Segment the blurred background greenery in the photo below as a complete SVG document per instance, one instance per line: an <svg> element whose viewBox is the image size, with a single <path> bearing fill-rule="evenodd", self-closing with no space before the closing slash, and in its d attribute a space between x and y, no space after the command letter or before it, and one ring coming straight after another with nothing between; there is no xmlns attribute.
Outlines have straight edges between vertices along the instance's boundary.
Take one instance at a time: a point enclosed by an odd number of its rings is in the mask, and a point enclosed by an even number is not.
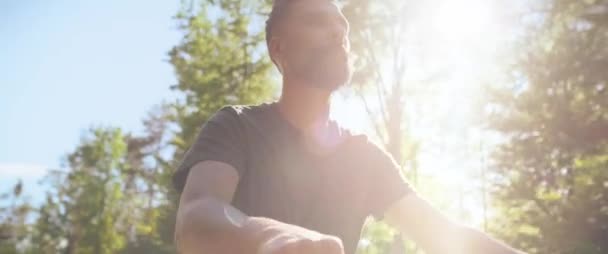
<svg viewBox="0 0 608 254"><path fill-rule="evenodd" d="M514 246L532 253L608 254L608 1L604 0L472 0L382 1L344 0L341 7L351 24L351 39L356 71L352 84L333 97L332 116L354 130L366 133L385 146L420 193L452 218L484 230ZM117 126L95 125L83 133L81 141L64 156L61 168L47 170L43 198L34 203L23 191L33 187L17 179L0 190L6 191L0 196L0 253L175 253L172 242L177 196L170 183L170 177L181 157L193 141L202 123L225 104L254 104L278 98L280 79L266 54L263 25L271 1L237 0L193 0L181 2L173 20L180 37L176 45L167 49L167 58L174 71L175 82L166 84L167 97L140 118L143 131L135 132ZM383 223L370 220L364 229L358 254L423 253L411 242ZM146 97L146 90L130 96Z"/></svg>

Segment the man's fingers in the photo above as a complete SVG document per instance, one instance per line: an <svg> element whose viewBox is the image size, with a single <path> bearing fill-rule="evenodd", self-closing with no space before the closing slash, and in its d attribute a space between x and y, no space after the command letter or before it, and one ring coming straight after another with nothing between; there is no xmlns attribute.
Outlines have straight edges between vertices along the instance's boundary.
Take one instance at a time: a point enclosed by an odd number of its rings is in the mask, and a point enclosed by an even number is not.
<svg viewBox="0 0 608 254"><path fill-rule="evenodd" d="M316 248L316 252L314 253L325 254L344 254L344 250L342 242L339 238L332 236L326 236L328 237L323 237L323 238L316 241L315 242Z"/></svg>
<svg viewBox="0 0 608 254"><path fill-rule="evenodd" d="M287 234L283 234L273 238L265 243L258 251L257 254L318 254L325 254L325 252L316 252L315 247L316 243L312 240L303 238L296 238L292 237Z"/></svg>
<svg viewBox="0 0 608 254"><path fill-rule="evenodd" d="M268 240L260 246L256 253L257 254L344 254L344 250L342 242L338 237L316 233L317 234L312 234L312 230L311 232L304 232L295 235L291 232L279 234Z"/></svg>
<svg viewBox="0 0 608 254"><path fill-rule="evenodd" d="M289 254L306 254L310 253L311 254L322 254L315 251L315 244L313 240L307 239L300 239L296 242L291 244Z"/></svg>
<svg viewBox="0 0 608 254"><path fill-rule="evenodd" d="M286 234L282 234L274 237L269 240L265 243L258 249L257 254L271 254L280 253L281 249L287 244L297 240L290 237Z"/></svg>

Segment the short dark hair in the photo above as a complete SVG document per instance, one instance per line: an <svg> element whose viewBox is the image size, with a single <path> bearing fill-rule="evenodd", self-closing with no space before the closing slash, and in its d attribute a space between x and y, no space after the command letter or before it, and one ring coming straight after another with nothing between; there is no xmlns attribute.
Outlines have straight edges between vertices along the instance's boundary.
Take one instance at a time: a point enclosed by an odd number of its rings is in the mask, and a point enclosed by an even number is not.
<svg viewBox="0 0 608 254"><path fill-rule="evenodd" d="M272 8L265 25L265 30L266 42L268 46L272 35L274 28L278 22L282 19L286 12L289 5L300 0L273 0ZM338 3L338 0L326 0L333 3Z"/></svg>
<svg viewBox="0 0 608 254"><path fill-rule="evenodd" d="M278 22L283 16L286 11L289 4L297 0L273 0L272 5L271 11L266 21L265 28L266 43L269 45L272 35L274 28Z"/></svg>

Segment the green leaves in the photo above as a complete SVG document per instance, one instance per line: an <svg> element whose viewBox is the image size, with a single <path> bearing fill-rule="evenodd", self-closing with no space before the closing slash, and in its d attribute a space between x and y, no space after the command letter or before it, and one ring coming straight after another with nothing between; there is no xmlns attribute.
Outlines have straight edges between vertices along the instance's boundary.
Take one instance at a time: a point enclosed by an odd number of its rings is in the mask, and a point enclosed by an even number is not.
<svg viewBox="0 0 608 254"><path fill-rule="evenodd" d="M185 97L171 106L176 110L173 117L180 129L174 140L173 144L177 146L176 157L177 159L193 141L200 126L216 111L223 106L229 104L255 104L268 99L276 89L276 85L271 78L271 72L272 65L265 53L266 46L263 34L263 29L259 29L260 23L252 24L253 20L261 21L264 17L257 14L268 8L268 4L255 1L234 0L214 1L191 2L196 8L184 9L177 15L178 21L181 25L184 35L180 43L169 52L170 61L174 68L179 82L173 88Z"/></svg>
<svg viewBox="0 0 608 254"><path fill-rule="evenodd" d="M523 74L524 86L518 91L508 88L502 91L502 95L493 96L494 102L503 109L502 113L493 116L491 126L510 138L494 155L496 179L507 179L507 184L497 184L495 194L497 204L508 217L499 223L503 225L496 231L517 245L534 253L598 253L608 251L608 246L601 236L608 235L608 218L600 207L608 207L608 190L602 185L608 176L606 160L608 139L608 95L603 88L608 79L608 62L598 59L608 59L605 47L608 43L608 24L587 19L585 12L601 10L606 15L606 1L586 1L555 0L551 2L542 29L533 34L532 38L542 38L528 45L518 64L514 68L514 73ZM521 75L513 80L521 80ZM510 228L520 228L514 232Z"/></svg>

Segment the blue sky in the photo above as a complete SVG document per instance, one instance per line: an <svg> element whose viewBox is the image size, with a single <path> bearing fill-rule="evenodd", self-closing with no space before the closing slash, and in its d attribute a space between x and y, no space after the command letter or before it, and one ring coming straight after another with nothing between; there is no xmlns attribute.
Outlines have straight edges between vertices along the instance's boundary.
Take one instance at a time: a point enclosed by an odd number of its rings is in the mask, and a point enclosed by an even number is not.
<svg viewBox="0 0 608 254"><path fill-rule="evenodd" d="M35 184L45 173L48 168L59 168L63 156L75 147L84 131L93 125L116 126L135 133L141 130L141 118L156 104L175 97L168 87L176 82L172 68L167 62L167 51L179 41L180 33L176 29L172 17L178 10L179 0L148 1L140 0L69 1L65 0L46 1L40 0L0 0L0 193L21 178L26 182L26 192L35 200L39 199L41 189Z"/></svg>

